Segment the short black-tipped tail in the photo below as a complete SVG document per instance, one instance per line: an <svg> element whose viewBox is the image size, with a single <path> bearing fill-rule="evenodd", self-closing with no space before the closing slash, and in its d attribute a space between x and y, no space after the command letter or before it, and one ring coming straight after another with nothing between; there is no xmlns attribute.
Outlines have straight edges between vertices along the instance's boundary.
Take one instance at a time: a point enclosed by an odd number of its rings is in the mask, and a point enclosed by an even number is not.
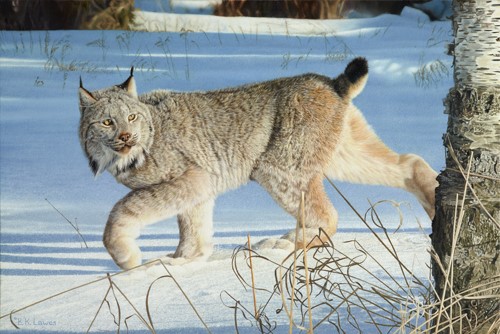
<svg viewBox="0 0 500 334"><path fill-rule="evenodd" d="M343 98L347 98L351 99L358 95L363 89L366 83L368 74L368 63L366 59L362 57L358 57L351 61L347 66L343 74L342 74L333 80L333 85L335 90L339 96Z"/></svg>
<svg viewBox="0 0 500 334"><path fill-rule="evenodd" d="M368 63L366 59L362 57L358 57L351 61L347 66L344 72L344 73L352 84L354 84L364 77L368 74Z"/></svg>

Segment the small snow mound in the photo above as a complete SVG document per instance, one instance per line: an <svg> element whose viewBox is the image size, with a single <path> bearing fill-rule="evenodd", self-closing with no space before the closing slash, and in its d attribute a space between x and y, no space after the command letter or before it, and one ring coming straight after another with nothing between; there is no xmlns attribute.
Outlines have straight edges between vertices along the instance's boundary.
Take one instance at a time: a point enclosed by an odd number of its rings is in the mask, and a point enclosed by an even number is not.
<svg viewBox="0 0 500 334"><path fill-rule="evenodd" d="M425 22L429 22L430 20L429 16L420 10L418 9L406 6L407 7L404 7L400 15L402 17L404 17L410 19L416 20L422 23Z"/></svg>
<svg viewBox="0 0 500 334"><path fill-rule="evenodd" d="M429 14L433 19L440 20L446 20L452 16L451 0L432 0L425 3L419 4L415 4L414 7L420 9Z"/></svg>

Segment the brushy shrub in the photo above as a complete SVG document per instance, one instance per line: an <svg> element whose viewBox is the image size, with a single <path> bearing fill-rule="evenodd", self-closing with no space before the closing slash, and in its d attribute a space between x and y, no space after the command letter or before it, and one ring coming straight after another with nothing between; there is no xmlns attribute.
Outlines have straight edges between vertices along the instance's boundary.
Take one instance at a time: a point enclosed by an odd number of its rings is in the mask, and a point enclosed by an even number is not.
<svg viewBox="0 0 500 334"><path fill-rule="evenodd" d="M302 19L328 19L341 18L340 14L345 0L284 0L272 1L250 0L223 0L220 4L215 7L214 14L220 16L240 16L263 17L293 18Z"/></svg>
<svg viewBox="0 0 500 334"><path fill-rule="evenodd" d="M223 0L220 4L215 7L214 14L221 16L239 16L262 17L294 18L301 19L333 19L342 18L350 12L355 11L364 16L375 16L383 13L400 14L402 10L405 6L412 6L416 4L427 2L429 0L275 0L271 1L253 0Z"/></svg>
<svg viewBox="0 0 500 334"><path fill-rule="evenodd" d="M128 29L133 20L134 6L134 0L20 0L16 1L0 1L0 29L5 30L46 30L69 29Z"/></svg>

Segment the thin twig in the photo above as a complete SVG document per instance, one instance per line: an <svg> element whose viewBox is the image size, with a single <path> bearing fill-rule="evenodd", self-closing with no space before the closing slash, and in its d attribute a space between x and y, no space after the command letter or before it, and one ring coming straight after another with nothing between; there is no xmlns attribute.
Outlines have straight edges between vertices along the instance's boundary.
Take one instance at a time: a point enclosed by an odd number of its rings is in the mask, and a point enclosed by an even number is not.
<svg viewBox="0 0 500 334"><path fill-rule="evenodd" d="M136 314L139 318L152 333L154 334L156 333L154 329L146 320L141 314L136 307L131 301L128 297L116 284L117 283L112 282L113 290L116 289L125 299L131 307L132 307Z"/></svg>
<svg viewBox="0 0 500 334"><path fill-rule="evenodd" d="M174 282L185 298L186 299L198 318L204 326L208 333L212 333L211 332L209 328L201 316L192 302L178 282L172 274L168 269L164 262L160 259L159 261L165 270Z"/></svg>
<svg viewBox="0 0 500 334"><path fill-rule="evenodd" d="M114 283L113 283L109 274L108 272L107 277L107 278L109 282L109 286L115 300L116 305L117 307L118 315L118 319L117 321L113 314L112 313L114 321L118 328L117 327L117 332L118 334L120 333L121 321L121 308L118 299L114 290Z"/></svg>
<svg viewBox="0 0 500 334"><path fill-rule="evenodd" d="M59 210L46 198L45 199L53 209L61 215L72 227L77 233L82 240L85 245L86 248L89 248L83 236L80 232L79 227L74 224Z"/></svg>
<svg viewBox="0 0 500 334"><path fill-rule="evenodd" d="M312 318L311 299L311 289L309 279L310 278L308 265L307 252L306 240L305 219L305 210L304 205L305 207L304 191L301 194L301 201L300 206L301 214L302 236L303 255L304 267L305 277L306 291L308 304L309 324L309 328L308 333L313 333L313 322Z"/></svg>

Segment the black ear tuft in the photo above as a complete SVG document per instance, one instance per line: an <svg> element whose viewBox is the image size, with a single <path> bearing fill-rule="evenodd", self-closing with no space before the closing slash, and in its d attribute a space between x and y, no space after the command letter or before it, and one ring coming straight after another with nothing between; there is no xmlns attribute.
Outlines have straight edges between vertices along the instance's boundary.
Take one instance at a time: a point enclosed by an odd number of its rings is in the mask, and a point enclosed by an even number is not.
<svg viewBox="0 0 500 334"><path fill-rule="evenodd" d="M129 78L121 84L117 85L116 86L121 89L127 90L129 84L132 77L133 76L129 76Z"/></svg>
<svg viewBox="0 0 500 334"><path fill-rule="evenodd" d="M130 72L130 74L126 81L125 81L121 84L115 86L117 87L124 90L131 96L137 98L137 90L134 77L133 74L134 67L132 65Z"/></svg>
<svg viewBox="0 0 500 334"><path fill-rule="evenodd" d="M116 86L122 89L127 90L129 90L128 89L133 77L134 66L131 67L131 68L129 77L121 84L117 85Z"/></svg>
<svg viewBox="0 0 500 334"><path fill-rule="evenodd" d="M344 72L344 73L351 83L355 83L362 78L368 74L368 63L366 59L362 57L358 57L351 61L347 66Z"/></svg>
<svg viewBox="0 0 500 334"><path fill-rule="evenodd" d="M80 77L80 85L79 89L80 95L80 105L85 105L85 106L92 103L96 101L96 99L90 91L83 87L83 84L81 76Z"/></svg>
<svg viewBox="0 0 500 334"><path fill-rule="evenodd" d="M96 176L99 170L99 168L98 164L95 160L91 159L89 161L89 165L94 175L95 176Z"/></svg>

